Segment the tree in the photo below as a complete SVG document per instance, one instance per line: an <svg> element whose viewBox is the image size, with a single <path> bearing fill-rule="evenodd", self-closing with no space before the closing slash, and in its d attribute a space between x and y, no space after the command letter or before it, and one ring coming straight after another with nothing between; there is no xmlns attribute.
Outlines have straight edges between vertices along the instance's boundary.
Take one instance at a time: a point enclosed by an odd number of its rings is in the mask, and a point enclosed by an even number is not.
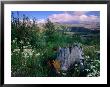
<svg viewBox="0 0 110 87"><path fill-rule="evenodd" d="M54 42L55 38L54 37L56 32L54 24L48 19L47 18L47 23L45 25L46 32L45 33L46 37L46 41L49 42Z"/></svg>

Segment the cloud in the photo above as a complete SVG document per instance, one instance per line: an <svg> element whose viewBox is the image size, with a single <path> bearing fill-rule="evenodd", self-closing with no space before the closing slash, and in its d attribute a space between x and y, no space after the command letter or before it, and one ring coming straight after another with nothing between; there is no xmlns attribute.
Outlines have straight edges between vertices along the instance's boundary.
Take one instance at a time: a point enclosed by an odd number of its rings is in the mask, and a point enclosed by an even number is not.
<svg viewBox="0 0 110 87"><path fill-rule="evenodd" d="M80 21L84 21L93 22L99 22L99 17L94 15L86 16L88 15L81 15L80 17Z"/></svg>
<svg viewBox="0 0 110 87"><path fill-rule="evenodd" d="M99 17L94 15L86 15L87 12L83 11L74 11L76 12L71 13L73 12L65 12L61 14L53 14L48 17L52 22L61 22L59 23L64 22L73 22L71 21L84 22L86 21L91 22L99 22Z"/></svg>
<svg viewBox="0 0 110 87"><path fill-rule="evenodd" d="M85 14L89 12L87 11L76 11L72 13L75 15L76 15L80 16Z"/></svg>
<svg viewBox="0 0 110 87"><path fill-rule="evenodd" d="M38 18L37 23L45 23L47 21L44 19L39 19Z"/></svg>
<svg viewBox="0 0 110 87"><path fill-rule="evenodd" d="M65 22L72 21L73 20L73 16L67 13L62 13L64 14L54 14L50 16L49 15L49 19L53 22Z"/></svg>
<svg viewBox="0 0 110 87"><path fill-rule="evenodd" d="M87 18L89 17L85 15L81 15L80 17L79 15L79 19L82 21L89 19Z"/></svg>

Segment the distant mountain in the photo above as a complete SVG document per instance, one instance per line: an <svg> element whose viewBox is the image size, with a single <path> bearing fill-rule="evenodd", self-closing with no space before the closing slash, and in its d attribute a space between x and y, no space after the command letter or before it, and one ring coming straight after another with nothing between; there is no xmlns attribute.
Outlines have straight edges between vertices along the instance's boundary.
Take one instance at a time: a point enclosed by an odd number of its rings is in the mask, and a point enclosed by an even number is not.
<svg viewBox="0 0 110 87"><path fill-rule="evenodd" d="M100 33L100 30L94 30L82 27L69 27L69 31L72 32L78 32L91 33Z"/></svg>
<svg viewBox="0 0 110 87"><path fill-rule="evenodd" d="M72 21L68 22L61 22L61 24L80 24L80 22L76 21Z"/></svg>
<svg viewBox="0 0 110 87"><path fill-rule="evenodd" d="M86 28L87 28L94 30L100 30L100 23L98 22L84 22L86 23L82 23L85 27Z"/></svg>
<svg viewBox="0 0 110 87"><path fill-rule="evenodd" d="M67 26L74 27L82 27L94 30L100 30L100 23L98 22L82 22L72 21L74 22L69 22L57 23L59 22L55 23L55 24Z"/></svg>
<svg viewBox="0 0 110 87"><path fill-rule="evenodd" d="M60 26L64 26L68 28L67 30L72 30L69 32L99 32L100 28L100 23L98 22L80 22L80 23L76 21L71 21L73 22L64 22L60 23L58 22L54 22L54 24L56 27ZM41 28L46 24L44 23L38 23L38 26Z"/></svg>

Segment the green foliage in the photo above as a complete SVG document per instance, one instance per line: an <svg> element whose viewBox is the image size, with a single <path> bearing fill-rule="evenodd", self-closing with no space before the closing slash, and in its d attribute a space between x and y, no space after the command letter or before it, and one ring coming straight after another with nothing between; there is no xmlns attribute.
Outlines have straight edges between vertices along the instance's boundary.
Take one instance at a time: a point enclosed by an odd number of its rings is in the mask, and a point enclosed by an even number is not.
<svg viewBox="0 0 110 87"><path fill-rule="evenodd" d="M85 64L85 71L87 72L86 76L99 76L100 74L100 63L99 58L96 52L100 50L100 41L99 36L95 35L97 36L92 38L81 39L81 35L79 34L67 34L66 31L66 27L62 25L57 27L48 19L47 18L47 22L43 28L42 33L40 30L42 29L35 23L37 22L35 18L33 18L33 22L32 24L28 24L30 23L30 19L24 15L23 14L22 23L20 20L19 16L15 18L13 13L12 12L11 29L11 74L12 76L33 77L48 76L48 75L53 73L47 63L49 59L55 59L56 57L56 50L53 49L57 49L60 45L60 47L64 47L71 44L71 45L75 43L81 43L84 50ZM75 70L71 70L67 76L79 76L80 72L79 71L79 67L77 66L76 65Z"/></svg>

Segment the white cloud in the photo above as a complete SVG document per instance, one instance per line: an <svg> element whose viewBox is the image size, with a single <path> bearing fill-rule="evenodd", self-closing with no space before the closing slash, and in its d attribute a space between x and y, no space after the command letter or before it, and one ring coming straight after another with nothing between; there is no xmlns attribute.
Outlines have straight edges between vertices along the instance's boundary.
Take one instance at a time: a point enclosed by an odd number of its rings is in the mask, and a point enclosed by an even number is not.
<svg viewBox="0 0 110 87"><path fill-rule="evenodd" d="M73 16L67 13L62 13L64 14L54 14L50 16L49 15L49 19L53 22L65 22L72 21L73 20Z"/></svg>
<svg viewBox="0 0 110 87"><path fill-rule="evenodd" d="M80 15L79 17L80 21L87 21L88 20L88 16L84 15Z"/></svg>
<svg viewBox="0 0 110 87"><path fill-rule="evenodd" d="M94 15L90 15L92 21L93 20L99 20L99 18L98 17Z"/></svg>
<svg viewBox="0 0 110 87"><path fill-rule="evenodd" d="M88 11L77 11L73 12L74 15L78 15L78 16L86 14Z"/></svg>
<svg viewBox="0 0 110 87"><path fill-rule="evenodd" d="M38 18L37 23L45 23L47 21L44 19L39 19Z"/></svg>
<svg viewBox="0 0 110 87"><path fill-rule="evenodd" d="M92 22L98 22L99 21L99 17L94 15L89 15L89 16L85 14L88 12L82 11L75 11L77 12L73 12L73 14L68 12L65 12L61 14L54 14L49 16L48 18L53 22L67 22L76 21L81 22L85 21Z"/></svg>
<svg viewBox="0 0 110 87"><path fill-rule="evenodd" d="M81 15L80 18L81 21L85 21L94 22L98 22L99 21L99 17L94 15L86 16L88 15Z"/></svg>

